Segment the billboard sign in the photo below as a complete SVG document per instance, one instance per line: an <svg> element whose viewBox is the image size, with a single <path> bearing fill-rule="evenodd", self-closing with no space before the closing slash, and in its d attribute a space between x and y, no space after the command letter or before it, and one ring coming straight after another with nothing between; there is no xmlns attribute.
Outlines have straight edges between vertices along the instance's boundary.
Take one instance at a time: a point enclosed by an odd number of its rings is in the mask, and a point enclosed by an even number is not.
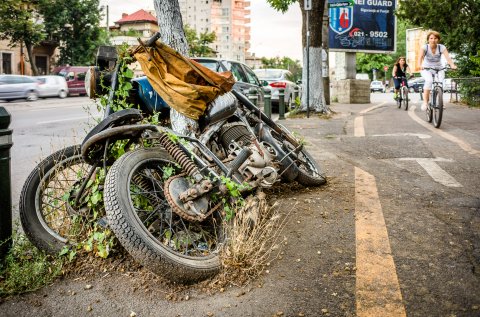
<svg viewBox="0 0 480 317"><path fill-rule="evenodd" d="M409 66L412 72L421 72L421 65L417 65L418 58L421 53L421 48L428 42L426 41L428 30L424 30L423 28L416 28L412 29L406 29L406 62Z"/></svg>
<svg viewBox="0 0 480 317"><path fill-rule="evenodd" d="M395 51L396 33L396 18L394 14L396 4L396 0L328 0L329 8L329 51L359 52L376 53L390 53Z"/></svg>

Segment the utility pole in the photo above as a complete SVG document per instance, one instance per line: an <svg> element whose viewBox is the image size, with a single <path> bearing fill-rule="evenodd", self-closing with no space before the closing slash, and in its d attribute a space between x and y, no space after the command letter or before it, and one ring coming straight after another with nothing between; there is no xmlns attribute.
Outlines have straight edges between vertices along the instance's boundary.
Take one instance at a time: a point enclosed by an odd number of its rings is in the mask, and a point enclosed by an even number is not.
<svg viewBox="0 0 480 317"><path fill-rule="evenodd" d="M322 70L323 82L324 94L326 105L330 105L330 91L329 68L329 47L328 43L329 39L329 17L328 0L326 0L325 3L323 18L322 29ZM323 49L326 53L326 61L323 61ZM323 73L325 70L326 74Z"/></svg>
<svg viewBox="0 0 480 317"><path fill-rule="evenodd" d="M310 40L309 19L309 12L311 11L312 7L312 0L305 0L304 3L304 9L306 12L306 66L307 70L306 77L306 92L307 114L307 118L309 118L310 111L309 102L309 52Z"/></svg>

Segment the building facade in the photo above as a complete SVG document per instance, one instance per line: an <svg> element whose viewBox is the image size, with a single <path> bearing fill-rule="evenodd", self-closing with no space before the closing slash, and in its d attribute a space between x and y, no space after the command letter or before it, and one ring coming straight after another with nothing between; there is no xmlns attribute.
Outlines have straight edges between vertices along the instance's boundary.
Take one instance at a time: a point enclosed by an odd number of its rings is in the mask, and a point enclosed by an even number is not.
<svg viewBox="0 0 480 317"><path fill-rule="evenodd" d="M197 31L197 33L212 32L216 33L216 40L209 46L215 51L218 58L228 59L245 62L250 48L250 1L246 0L179 0L183 23L188 25Z"/></svg>
<svg viewBox="0 0 480 317"><path fill-rule="evenodd" d="M32 75L32 72L26 48L19 44L13 47L10 46L10 41L6 40L0 40L0 74ZM39 45L33 47L32 54L38 69L39 75L45 75L50 73L54 66L55 62L55 58L58 53L56 50L56 44L45 41Z"/></svg>
<svg viewBox="0 0 480 317"><path fill-rule="evenodd" d="M156 17L152 13L142 9L131 14L123 13L120 20L114 22L115 26L110 27L110 31L116 31L121 34L117 37L125 37L128 33L132 31L138 33L143 40L149 38L159 31ZM136 41L136 36L132 36L135 40L136 44L139 44ZM115 40L113 36L111 39ZM136 45L133 42L132 45Z"/></svg>

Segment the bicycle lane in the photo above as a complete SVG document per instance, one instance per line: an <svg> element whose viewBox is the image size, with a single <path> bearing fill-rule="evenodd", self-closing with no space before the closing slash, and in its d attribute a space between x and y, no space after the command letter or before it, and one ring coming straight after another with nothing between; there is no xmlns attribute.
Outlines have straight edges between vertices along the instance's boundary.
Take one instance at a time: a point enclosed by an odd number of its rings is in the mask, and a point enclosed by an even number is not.
<svg viewBox="0 0 480 317"><path fill-rule="evenodd" d="M417 106L413 106L409 108L408 114L410 118L431 132L459 146L463 150L469 154L473 155L480 158L480 150L474 149L470 143L446 131L442 130L442 126L438 129L431 124L420 118L415 111L416 107ZM444 112L444 122L445 120L445 110ZM447 123L443 122L443 126Z"/></svg>
<svg viewBox="0 0 480 317"><path fill-rule="evenodd" d="M478 300L479 288L475 285L478 280L473 273L478 265L478 249L476 225L480 220L472 211L478 210L479 203L478 198L471 189L479 184L461 175L478 170L478 160L469 160L470 156L458 152L469 153L475 157L479 154L470 144L462 139L428 125L429 130L440 135L465 151L460 151L436 139L428 140L431 136L423 134L413 127L405 124L405 116L394 116L394 126L380 126L394 131L397 126L410 133L394 133L379 135L362 132L362 128L355 125L356 137L366 136L387 136L397 138L402 134L413 139L406 143L408 147L390 156L374 155L384 160L368 164L374 171L383 194L381 199L384 212L388 218L389 238L394 241L392 246L397 269L400 268L400 283L406 309L413 316L419 316L428 311L430 315L445 314L451 312L457 316L472 316L478 313ZM360 115L369 114L376 119L370 121L370 129L374 131L372 124L382 116L382 111L375 111L383 105L366 108ZM442 164L471 188L464 188L435 162L449 162ZM391 163L391 174L385 178L377 163ZM470 136L476 134L473 130L466 133L459 129L451 129L458 136L465 135ZM418 166L424 168L431 179L410 163L410 159L418 162ZM418 302L418 295L423 296L424 304ZM435 307L427 308L430 300L431 304L439 302ZM357 123L365 122L357 117L353 120ZM449 158L453 156L454 160L435 156L435 154ZM464 285L455 281L451 281L452 277L458 281L463 281ZM459 167L456 161L461 163L468 162ZM387 145L378 147L388 149Z"/></svg>
<svg viewBox="0 0 480 317"><path fill-rule="evenodd" d="M356 284L355 297L358 316L377 315L391 315L402 316L407 310L409 315L415 316L460 311L474 313L477 306L473 299L479 288L472 286L472 274L467 272L465 258L471 246L461 246L462 239L470 242L472 237L463 232L456 237L452 228L457 226L467 232L475 230L462 219L468 211L459 211L460 206L447 202L443 208L430 199L445 193L445 201L464 194L458 192L456 185L448 186L421 172L420 165L413 168L402 159L417 156L428 161L432 154L422 140L431 139L431 135L414 131L406 133L394 131L407 131L408 116L397 116L395 122L399 126L384 124L383 130L388 129L388 133L372 130L365 132L365 122L372 129L370 119L385 122L382 111L391 117L392 111L399 111L385 102L372 105L344 105L340 115L345 133L331 133L328 127L317 127L322 130L313 136L306 133L306 139L318 149L311 150L315 157L330 160L334 157L348 163L355 176L355 210ZM416 188L422 187L421 182L430 184L432 192L423 198ZM387 143L397 139L393 153L375 154L385 149L393 150L380 143ZM323 132L330 141L317 140ZM444 217L453 217L452 223L444 223ZM461 280L468 280L467 286L462 290ZM452 275L448 277L446 272L450 270ZM453 277L459 281L447 281ZM463 294L467 288L470 294ZM358 147L359 153L355 148L356 142Z"/></svg>
<svg viewBox="0 0 480 317"><path fill-rule="evenodd" d="M352 177L354 184L354 233L356 280L354 293L356 316L406 316L406 313L399 284L394 261L391 250L386 226L374 176L356 164L346 159L341 165L348 165L349 172L345 171L345 175L328 175L332 177L331 182L336 183L339 178ZM315 147L309 150L319 162L344 159L343 155L338 155L333 147L325 147L324 143L313 137L310 133L314 128L310 123L306 125L287 125L305 136L307 141ZM386 103L384 102L359 111L360 115L353 118L353 134L355 138L365 137L364 120L364 115L376 109L384 107ZM329 169L334 172L337 169ZM354 105L361 107L365 105Z"/></svg>

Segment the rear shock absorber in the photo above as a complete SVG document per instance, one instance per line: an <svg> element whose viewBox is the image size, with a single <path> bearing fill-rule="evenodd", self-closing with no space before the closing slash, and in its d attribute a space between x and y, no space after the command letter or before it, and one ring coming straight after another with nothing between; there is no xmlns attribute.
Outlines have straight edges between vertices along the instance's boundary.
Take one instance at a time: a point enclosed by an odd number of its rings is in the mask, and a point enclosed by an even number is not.
<svg viewBox="0 0 480 317"><path fill-rule="evenodd" d="M203 177L199 171L198 167L195 164L176 143L171 140L167 133L161 133L161 134L158 140L159 142L172 157L181 167L188 175L192 177L197 181L202 181Z"/></svg>

